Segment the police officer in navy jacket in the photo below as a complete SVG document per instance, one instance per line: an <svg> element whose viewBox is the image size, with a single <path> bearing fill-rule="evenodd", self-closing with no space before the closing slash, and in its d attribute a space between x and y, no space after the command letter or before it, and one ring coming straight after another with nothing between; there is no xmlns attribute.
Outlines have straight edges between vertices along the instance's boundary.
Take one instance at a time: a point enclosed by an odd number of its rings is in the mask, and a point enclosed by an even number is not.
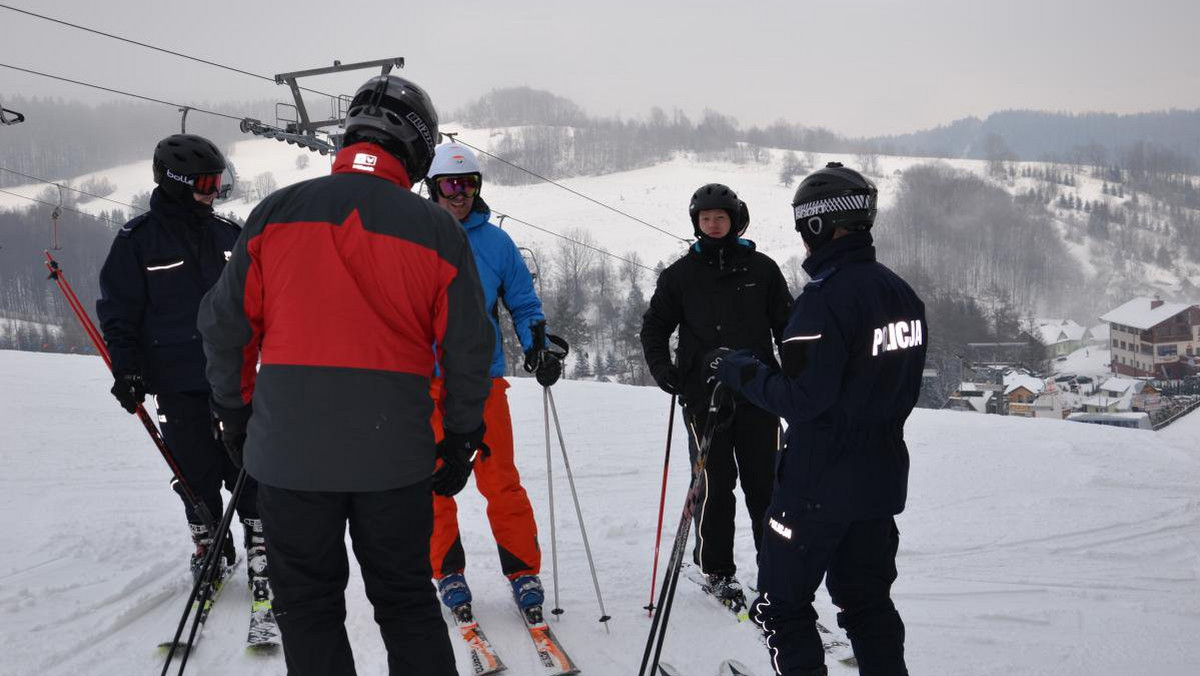
<svg viewBox="0 0 1200 676"><path fill-rule="evenodd" d="M156 145L152 165L156 187L150 197L150 211L134 218L118 231L99 276L101 295L96 311L113 364L114 384L111 391L123 407L132 414L148 393L154 395L162 435L185 479L214 516L222 514L221 484L233 487L238 471L213 435L205 357L196 319L202 296L216 283L240 233L240 226L214 214L213 201L232 187L224 180L226 161L219 149L207 138L181 134L167 137ZM259 595L269 595L266 585L266 559L256 501L257 484L249 478L237 504L244 526L252 578L259 578ZM186 514L196 548L191 560L195 574L214 536L185 502ZM232 540L226 540L225 563L232 565L234 558Z"/></svg>
<svg viewBox="0 0 1200 676"><path fill-rule="evenodd" d="M917 400L929 336L923 303L905 281L877 261L870 231L876 211L876 187L857 172L834 162L804 179L793 200L795 223L810 254L803 265L811 279L795 302L785 333L781 369L763 362L747 351L714 350L706 359L712 378L738 391L751 402L786 419L789 425L761 546L758 596L750 612L764 631L773 666L780 675L825 675L823 646L815 625L814 594L823 576L864 676L907 674L903 654L904 626L890 598L899 536L894 518L905 506L909 457L903 434L904 425Z"/></svg>

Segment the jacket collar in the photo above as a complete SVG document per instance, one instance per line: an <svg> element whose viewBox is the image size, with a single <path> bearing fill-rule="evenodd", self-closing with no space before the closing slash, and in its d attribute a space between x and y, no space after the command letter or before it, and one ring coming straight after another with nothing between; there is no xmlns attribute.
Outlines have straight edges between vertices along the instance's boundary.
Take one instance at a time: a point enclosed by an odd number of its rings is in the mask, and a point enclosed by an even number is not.
<svg viewBox="0 0 1200 676"><path fill-rule="evenodd" d="M376 144L362 142L345 147L337 153L332 170L332 174L353 173L373 175L386 179L406 189L411 189L412 183L402 162Z"/></svg>
<svg viewBox="0 0 1200 676"><path fill-rule="evenodd" d="M869 232L853 232L832 241L811 254L801 265L811 279L828 268L850 262L872 262L876 260L876 255L872 237Z"/></svg>
<svg viewBox="0 0 1200 676"><path fill-rule="evenodd" d="M164 221L172 223L181 222L196 226L203 224L213 213L212 208L199 202L189 205L173 199L160 188L156 187L152 192L150 198L150 209L153 214Z"/></svg>
<svg viewBox="0 0 1200 676"><path fill-rule="evenodd" d="M465 220L461 222L463 228L470 231L490 222L491 210L485 207L481 210L474 210L470 212Z"/></svg>
<svg viewBox="0 0 1200 676"><path fill-rule="evenodd" d="M700 261L723 270L756 249L754 242L744 239L738 239L732 242L718 241L702 238L696 241L690 248L690 254L696 256Z"/></svg>

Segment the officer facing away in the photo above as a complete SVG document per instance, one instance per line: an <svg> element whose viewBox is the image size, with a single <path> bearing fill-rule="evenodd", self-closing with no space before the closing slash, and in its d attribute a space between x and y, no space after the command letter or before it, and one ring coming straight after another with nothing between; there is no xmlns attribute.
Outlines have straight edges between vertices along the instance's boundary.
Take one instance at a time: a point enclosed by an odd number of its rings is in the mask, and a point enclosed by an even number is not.
<svg viewBox="0 0 1200 676"><path fill-rule="evenodd" d="M733 388L753 403L786 419L789 425L761 546L758 596L750 613L765 633L773 666L778 674L816 676L826 674L823 646L815 625L814 594L823 576L864 676L907 675L903 654L904 625L890 598L899 535L893 517L905 508L909 458L903 435L904 424L917 401L928 340L924 304L905 281L877 261L870 231L876 212L877 188L859 173L832 162L800 183L793 201L795 223L810 254L803 265L811 279L794 304L784 336L781 369L761 362L747 351L714 350L706 360L712 378Z"/></svg>

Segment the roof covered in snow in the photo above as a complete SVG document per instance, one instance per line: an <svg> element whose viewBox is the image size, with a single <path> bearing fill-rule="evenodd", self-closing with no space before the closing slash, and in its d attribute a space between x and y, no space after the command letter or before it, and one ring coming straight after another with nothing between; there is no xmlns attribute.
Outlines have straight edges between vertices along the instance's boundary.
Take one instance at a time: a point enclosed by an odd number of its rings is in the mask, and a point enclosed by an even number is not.
<svg viewBox="0 0 1200 676"><path fill-rule="evenodd" d="M1035 327L1035 335L1046 345L1052 345L1063 342L1084 340L1087 329L1072 320L1040 320Z"/></svg>
<svg viewBox="0 0 1200 676"><path fill-rule="evenodd" d="M1142 330L1147 330L1184 311L1193 306L1187 304L1157 301L1147 297L1137 297L1100 317L1102 321L1128 326ZM1158 307L1151 307L1154 302L1162 302Z"/></svg>
<svg viewBox="0 0 1200 676"><path fill-rule="evenodd" d="M1045 388L1045 382L1039 378L1022 374L1015 372L1011 372L1004 375L1005 393L1006 395L1010 394L1018 388L1023 387L1035 395L1040 394Z"/></svg>
<svg viewBox="0 0 1200 676"><path fill-rule="evenodd" d="M1131 393L1136 393L1140 391L1145 383L1141 380L1117 377L1106 379L1099 389L1103 391L1120 394Z"/></svg>
<svg viewBox="0 0 1200 676"><path fill-rule="evenodd" d="M1111 407L1118 411L1129 411L1132 407L1132 393L1128 392L1117 397L1107 394L1099 394L1085 399L1080 403L1085 407L1090 406L1103 409Z"/></svg>

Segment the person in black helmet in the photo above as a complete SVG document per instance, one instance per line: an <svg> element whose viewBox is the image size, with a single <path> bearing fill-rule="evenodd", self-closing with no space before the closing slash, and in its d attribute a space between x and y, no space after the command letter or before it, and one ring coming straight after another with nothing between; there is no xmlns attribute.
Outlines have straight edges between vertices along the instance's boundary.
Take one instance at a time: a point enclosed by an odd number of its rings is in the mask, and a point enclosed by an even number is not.
<svg viewBox="0 0 1200 676"><path fill-rule="evenodd" d="M729 187L713 183L699 188L690 199L689 212L696 240L685 255L662 272L644 317L640 336L650 372L661 389L680 398L685 411L693 463L696 455L696 434L705 428L708 394L702 359L708 351L721 346L744 348L769 364L776 364L775 349L782 337L792 300L785 280L775 261L755 250L754 243L741 238L749 223L748 208ZM697 534L693 557L705 575L706 589L737 613L744 612L746 604L733 556L735 485L740 480L757 547L761 539L761 520L769 502L780 431L778 417L748 402L738 402L731 425L713 437L702 481L702 493L695 515ZM676 358L672 360L668 340L678 327L679 337Z"/></svg>
<svg viewBox="0 0 1200 676"><path fill-rule="evenodd" d="M213 434L208 402L210 389L205 377L206 363L196 322L201 297L217 280L241 231L238 225L214 214L213 201L232 187L225 180L226 160L214 144L201 136L179 134L164 138L155 148L152 165L155 188L150 197L150 210L126 223L118 232L99 276L101 296L96 305L103 335L112 359L115 382L111 391L124 409L133 414L147 393L154 395L163 439L178 463L181 473L213 516L222 514L221 485L232 488L238 472ZM262 530L256 503L257 483L248 480L236 506L243 523L251 585L255 598L270 606L270 595ZM195 575L215 536L185 501L185 511L195 546L190 562ZM232 539L225 540L224 564L232 567L235 557Z"/></svg>
<svg viewBox="0 0 1200 676"><path fill-rule="evenodd" d="M366 81L349 104L343 148L337 153L330 176L297 183L275 192L253 210L223 275L203 301L199 317L215 411L226 431L227 446L259 483L259 502L272 560L275 606L289 675L342 675L356 673L345 625L345 589L350 575L345 545L346 524L388 656L388 673L448 676L456 673L449 637L431 579L432 492L450 496L462 489L479 454L485 455L483 413L490 387L489 368L495 341L466 232L448 212L410 190L426 175L438 136L437 115L425 90L400 76L381 75ZM445 436L435 445L430 391L435 362L440 365L445 395L441 403Z"/></svg>
<svg viewBox="0 0 1200 676"><path fill-rule="evenodd" d="M748 351L716 350L708 356L714 379L738 391L752 403L786 419L789 424L760 554L757 598L750 613L763 630L776 674L813 676L826 674L823 646L815 624L814 594L823 577L864 676L894 676L907 674L903 653L904 626L889 594L895 578L898 534L894 518L905 507L909 458L903 427L917 400L929 337L923 303L905 281L877 261L871 235L878 200L875 186L858 172L833 162L802 180L793 199L795 224L810 254L803 265L811 279L797 298L785 331L781 367Z"/></svg>

